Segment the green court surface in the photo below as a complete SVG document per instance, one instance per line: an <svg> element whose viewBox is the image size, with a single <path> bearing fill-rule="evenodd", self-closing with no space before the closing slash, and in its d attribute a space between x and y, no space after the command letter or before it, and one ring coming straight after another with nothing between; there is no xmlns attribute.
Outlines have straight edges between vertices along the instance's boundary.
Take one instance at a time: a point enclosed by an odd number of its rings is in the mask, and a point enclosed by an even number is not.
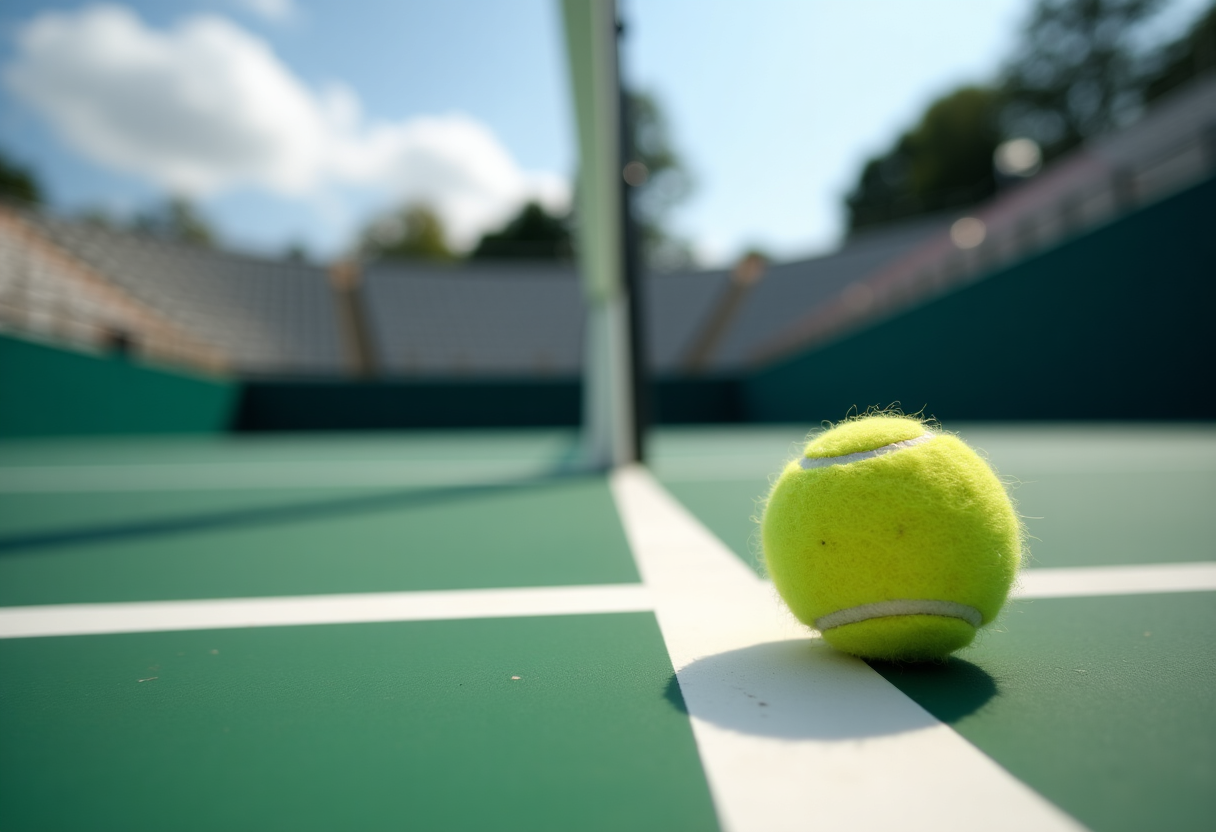
<svg viewBox="0 0 1216 832"><path fill-rule="evenodd" d="M652 615L626 614L495 620L358 624L11 640L4 642L4 827L68 829L544 829L713 828L713 811L685 718L658 695L672 674Z"/></svg>
<svg viewBox="0 0 1216 832"><path fill-rule="evenodd" d="M620 481L570 470L578 437L562 430L381 435L29 441L0 444L0 830L657 829L867 828L866 799L858 798L858 819L766 816L735 800L703 723L725 724L728 734L764 733L753 720L701 710L687 688L659 590L645 585L636 536L623 521ZM1024 593L973 646L941 665L861 667L884 691L933 715L894 730L885 711L857 736L776 736L825 756L868 744L885 755L937 726L997 763L992 771L1071 822L1096 830L1211 829L1216 813L1216 581L1192 577L1216 561L1216 429L1209 426L951 426L987 454L1012 488L1031 535L1029 569L1070 575L1076 591ZM650 441L654 479L688 511L670 522L701 525L761 576L754 521L773 473L798 449L804 426L660 430ZM479 599L535 588L562 602L500 615ZM1093 590L1086 582L1107 567L1136 568L1145 585ZM312 598L342 606L337 617L276 619L283 608ZM802 652L769 652L752 659L753 673L786 670L762 662L799 662ZM361 619L361 599L381 598L407 612ZM261 610L248 621L214 618L224 599ZM985 806L1007 828L1022 828L1015 808ZM781 760L759 756L742 767L759 779ZM578 600L581 586L627 601ZM95 625L105 615L128 612L127 623ZM441 605L441 614L408 612L422 602ZM929 795L944 807L960 795Z"/></svg>
<svg viewBox="0 0 1216 832"><path fill-rule="evenodd" d="M603 478L558 476L546 479L503 484L334 491L330 489L183 491L124 494L15 495L11 503L23 529L4 536L0 604L68 603L311 594L346 592L619 583L639 580ZM47 525L30 529L32 519L41 517Z"/></svg>

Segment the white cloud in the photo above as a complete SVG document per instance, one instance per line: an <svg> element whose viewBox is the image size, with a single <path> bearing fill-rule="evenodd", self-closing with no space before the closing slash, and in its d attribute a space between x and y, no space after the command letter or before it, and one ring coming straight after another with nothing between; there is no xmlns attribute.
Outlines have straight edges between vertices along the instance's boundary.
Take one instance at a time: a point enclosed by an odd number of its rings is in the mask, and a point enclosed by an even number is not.
<svg viewBox="0 0 1216 832"><path fill-rule="evenodd" d="M436 206L448 221L450 233L458 244L470 244L479 231L501 224L525 198L535 198L551 209L565 207L569 190L564 180L552 174L523 173L488 128L467 116L450 115L438 117L422 117L399 123L382 123L368 126L361 135L341 143L332 161L335 173L345 182L367 184L382 183L405 201L424 202Z"/></svg>
<svg viewBox="0 0 1216 832"><path fill-rule="evenodd" d="M269 21L279 23L292 19L296 14L296 8L293 0L238 0L239 4L251 12Z"/></svg>
<svg viewBox="0 0 1216 832"><path fill-rule="evenodd" d="M535 198L556 209L568 201L568 184L556 175L523 171L488 128L469 116L455 114L414 118L396 122L370 121L362 112L357 94L340 84L314 91L292 74L265 42L223 18L205 15L188 19L169 31L151 30L131 10L116 6L96 6L74 13L44 13L19 31L17 56L3 73L8 87L48 119L63 139L87 157L107 166L140 176L170 189L201 196L248 185L291 197L332 198L333 187L358 186L394 202L428 201L445 218L454 244L469 246L483 230L500 223L526 199Z"/></svg>

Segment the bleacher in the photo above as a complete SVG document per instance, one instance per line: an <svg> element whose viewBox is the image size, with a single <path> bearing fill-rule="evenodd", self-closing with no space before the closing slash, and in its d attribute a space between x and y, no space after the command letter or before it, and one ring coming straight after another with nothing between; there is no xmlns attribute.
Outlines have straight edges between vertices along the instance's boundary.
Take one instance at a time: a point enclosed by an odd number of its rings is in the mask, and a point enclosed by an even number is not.
<svg viewBox="0 0 1216 832"><path fill-rule="evenodd" d="M569 263L476 263L377 262L346 266L355 279L344 283L333 268L228 253L6 207L0 221L0 329L77 348L108 349L116 343L138 359L217 371L238 379L282 382L360 380L392 383L489 380L578 381L583 345L582 287ZM917 220L852 237L835 253L793 262L766 264L751 259L732 269L649 275L644 280L645 342L651 373L661 380L741 378L827 347L853 334L927 305L1193 186L1216 171L1216 77L1208 76L1181 89L1122 132L1093 141L1021 184L970 210L987 230L981 244L963 248L950 235L951 215Z"/></svg>
<svg viewBox="0 0 1216 832"><path fill-rule="evenodd" d="M465 264L449 266L415 263L387 263L370 265L363 275L362 299L375 350L375 363L380 374L391 377L482 376L576 376L580 370L584 319L580 283L572 266L540 262L533 264Z"/></svg>
<svg viewBox="0 0 1216 832"><path fill-rule="evenodd" d="M936 217L928 220L913 221L862 234L848 240L838 251L822 257L769 266L761 279L757 280L738 309L737 315L712 356L711 367L721 371L739 371L755 363L752 354L758 346L793 324L809 311L832 299L851 285L889 263L932 236L939 234L949 226L949 220Z"/></svg>
<svg viewBox="0 0 1216 832"><path fill-rule="evenodd" d="M1111 135L1099 136L1056 161L1030 180L1002 192L966 213L983 224L979 244L962 247L945 227L905 253L861 276L833 296L801 310L801 316L754 347L747 357L749 366L761 366L826 344L874 323L903 313L1095 229L1202 181L1216 171L1216 74L1208 73L1161 100L1138 121Z"/></svg>
<svg viewBox="0 0 1216 832"><path fill-rule="evenodd" d="M658 375L678 375L683 371L689 351L712 314L716 303L730 287L731 275L730 270L705 270L701 271L652 275L644 283L646 291L642 303L646 322L645 340L651 370Z"/></svg>
<svg viewBox="0 0 1216 832"><path fill-rule="evenodd" d="M42 213L24 212L22 218L62 252L81 262L148 307L155 310L198 339L224 354L229 369L238 375L302 374L327 375L341 373L344 363L331 294L324 269L316 266L247 256L165 241L151 236L112 230L92 224L58 219Z"/></svg>

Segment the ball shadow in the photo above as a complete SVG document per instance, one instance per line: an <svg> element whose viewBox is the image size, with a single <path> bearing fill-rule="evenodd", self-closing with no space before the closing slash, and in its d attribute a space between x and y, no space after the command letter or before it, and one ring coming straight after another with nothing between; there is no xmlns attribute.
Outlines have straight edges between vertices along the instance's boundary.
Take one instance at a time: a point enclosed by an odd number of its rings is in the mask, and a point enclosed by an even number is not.
<svg viewBox="0 0 1216 832"><path fill-rule="evenodd" d="M908 664L872 661L867 663L879 674L939 720L948 724L954 723L974 712L999 693L999 685L993 677L977 665L957 657L951 657L942 663Z"/></svg>
<svg viewBox="0 0 1216 832"><path fill-rule="evenodd" d="M930 728L940 721L953 722L980 707L998 692L994 679L977 666L959 659L928 665L882 665L871 669L865 662L835 650L817 638L764 643L700 658L670 677L662 694L668 703L681 712L740 733L795 739L845 740L881 736ZM901 696L873 676L876 671L907 695Z"/></svg>

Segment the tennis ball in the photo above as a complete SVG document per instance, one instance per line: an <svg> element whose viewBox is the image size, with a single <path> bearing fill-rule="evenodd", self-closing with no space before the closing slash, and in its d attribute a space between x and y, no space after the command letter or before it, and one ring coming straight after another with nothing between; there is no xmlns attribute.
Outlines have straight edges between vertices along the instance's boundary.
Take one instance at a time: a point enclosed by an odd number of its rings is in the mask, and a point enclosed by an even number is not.
<svg viewBox="0 0 1216 832"><path fill-rule="evenodd" d="M819 631L835 648L864 658L913 661L937 659L971 643L978 628L992 622L1005 602L1021 561L1022 527L1005 489L985 461L957 437L931 429L917 419L891 415L876 415L845 422L811 439L800 458L788 463L769 494L761 522L762 543L767 569L779 593L798 619Z"/></svg>

